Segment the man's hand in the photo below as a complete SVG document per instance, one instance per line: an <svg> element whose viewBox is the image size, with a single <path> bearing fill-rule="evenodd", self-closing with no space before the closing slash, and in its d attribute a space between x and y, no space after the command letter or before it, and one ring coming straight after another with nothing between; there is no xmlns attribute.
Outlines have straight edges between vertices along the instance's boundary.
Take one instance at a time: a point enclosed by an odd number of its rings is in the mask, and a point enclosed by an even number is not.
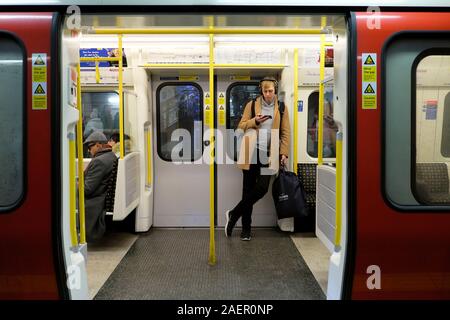
<svg viewBox="0 0 450 320"><path fill-rule="evenodd" d="M269 119L270 117L266 115L263 115L259 114L255 116L255 121L257 125L258 125L263 122Z"/></svg>
<svg viewBox="0 0 450 320"><path fill-rule="evenodd" d="M281 166L282 166L286 167L288 163L288 159L287 156L286 156L282 154L281 157L280 162Z"/></svg>

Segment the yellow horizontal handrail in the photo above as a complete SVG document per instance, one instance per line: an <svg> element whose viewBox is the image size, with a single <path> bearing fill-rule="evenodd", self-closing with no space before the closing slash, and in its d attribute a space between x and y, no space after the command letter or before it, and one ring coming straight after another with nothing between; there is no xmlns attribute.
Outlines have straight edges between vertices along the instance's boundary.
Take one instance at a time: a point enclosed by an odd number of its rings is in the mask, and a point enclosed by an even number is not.
<svg viewBox="0 0 450 320"><path fill-rule="evenodd" d="M154 64L146 64L140 65L140 67L149 68L206 68L204 69L209 68L209 64L199 64L201 63L195 64L187 64L179 63L181 64L161 63L156 63Z"/></svg>
<svg viewBox="0 0 450 320"><path fill-rule="evenodd" d="M285 29L281 28L275 29L268 29L260 28L256 29L250 28L246 29L238 28L166 28L168 29L160 28L154 28L150 29L146 28L142 29L137 28L135 29L128 28L120 29L116 28L110 29L104 28L106 29L87 29L87 34L91 31L96 34L329 34L331 30L325 29Z"/></svg>
<svg viewBox="0 0 450 320"><path fill-rule="evenodd" d="M224 68L222 69L231 68L283 68L287 66L284 64L213 64L212 67L215 68ZM140 65L140 67L149 68L194 68L192 69L198 68L202 68L206 69L211 66L208 64L186 64L180 63L182 64L159 63L153 64L146 64Z"/></svg>
<svg viewBox="0 0 450 320"><path fill-rule="evenodd" d="M214 64L214 68L283 68L287 66L284 64Z"/></svg>

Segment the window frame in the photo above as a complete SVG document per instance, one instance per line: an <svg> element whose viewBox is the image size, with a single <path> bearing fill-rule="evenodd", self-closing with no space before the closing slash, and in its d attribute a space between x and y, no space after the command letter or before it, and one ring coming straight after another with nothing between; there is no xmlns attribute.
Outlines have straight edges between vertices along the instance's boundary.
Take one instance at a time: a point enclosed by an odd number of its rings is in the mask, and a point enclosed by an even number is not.
<svg viewBox="0 0 450 320"><path fill-rule="evenodd" d="M28 61L28 56L25 44L16 34L5 30L0 30L0 37L6 38L15 42L22 52L22 118L22 149L22 164L18 166L22 171L22 189L17 199L10 205L6 206L0 205L0 214L11 213L22 205L26 198L28 191L27 179L28 173L27 167L28 157L27 149L28 141L28 133L27 118L28 112L27 108L29 99L27 91Z"/></svg>
<svg viewBox="0 0 450 320"><path fill-rule="evenodd" d="M205 147L203 142L204 128L205 125L204 120L204 105L203 101L204 93L202 88L199 84L195 82L183 81L172 81L168 82L165 82L159 85L156 90L156 94L155 98L156 102L156 131L157 149L158 157L164 161L172 163L177 161L163 157L161 148L162 144L161 145L160 124L161 114L160 93L163 88L169 86L185 86L190 85L198 89L199 93L200 109L200 113L202 125L201 137L201 144L202 148L200 157L196 160L194 154L191 154L191 159L183 159L182 162L193 162L203 157L204 147ZM191 140L191 143L195 142Z"/></svg>

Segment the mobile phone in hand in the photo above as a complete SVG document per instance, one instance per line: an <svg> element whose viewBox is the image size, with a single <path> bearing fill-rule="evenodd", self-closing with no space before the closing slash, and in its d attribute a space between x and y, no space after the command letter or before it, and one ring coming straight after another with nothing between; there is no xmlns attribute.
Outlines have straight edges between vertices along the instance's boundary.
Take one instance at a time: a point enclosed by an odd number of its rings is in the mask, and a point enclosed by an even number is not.
<svg viewBox="0 0 450 320"><path fill-rule="evenodd" d="M263 115L263 118L271 119L273 117L270 115Z"/></svg>

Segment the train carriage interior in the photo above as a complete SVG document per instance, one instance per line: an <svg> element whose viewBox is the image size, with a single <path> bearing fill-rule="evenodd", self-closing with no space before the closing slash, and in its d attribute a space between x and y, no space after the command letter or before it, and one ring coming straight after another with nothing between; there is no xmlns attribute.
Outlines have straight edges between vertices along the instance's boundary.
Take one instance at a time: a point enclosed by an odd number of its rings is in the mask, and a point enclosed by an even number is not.
<svg viewBox="0 0 450 320"><path fill-rule="evenodd" d="M142 14L136 15L84 14L78 32L69 29L69 16L65 21L62 36L62 98L64 109L61 137L75 135L77 141L84 141L92 131L102 131L108 139L115 134L125 141L113 147L119 160L107 201L106 233L99 242L87 243L79 222L73 238L73 222L83 214L77 202L76 215L64 213L63 228L66 265L77 264L88 278L82 281L82 290L71 290L72 298L112 299L205 299L217 297L225 299L339 299L343 280L345 236L336 241L336 234L345 235L346 215L336 218L337 155L341 154L340 165L344 173L346 164L347 83L348 35L345 15L225 14ZM284 103L289 115L291 130L288 170L296 172L305 189L310 216L277 220L271 189L254 207L252 224L254 237L248 245L239 239L237 230L231 239L226 239L223 230L226 223L225 212L241 200L242 174L236 165L239 138L235 132L246 103L260 94L259 81L268 75L278 80L278 99ZM63 181L69 182L72 163L80 180L80 168L86 168L91 159L87 149L78 142L75 149L66 137L62 142L63 168ZM63 196L63 210L70 212L71 198ZM279 286L265 283L275 274L280 276ZM239 259L253 261L244 266ZM286 271L278 264L286 260ZM319 134L319 123L323 123L323 131ZM238 284L236 278L244 283L245 289ZM212 162L211 145L215 148ZM135 288L124 289L128 283Z"/></svg>

